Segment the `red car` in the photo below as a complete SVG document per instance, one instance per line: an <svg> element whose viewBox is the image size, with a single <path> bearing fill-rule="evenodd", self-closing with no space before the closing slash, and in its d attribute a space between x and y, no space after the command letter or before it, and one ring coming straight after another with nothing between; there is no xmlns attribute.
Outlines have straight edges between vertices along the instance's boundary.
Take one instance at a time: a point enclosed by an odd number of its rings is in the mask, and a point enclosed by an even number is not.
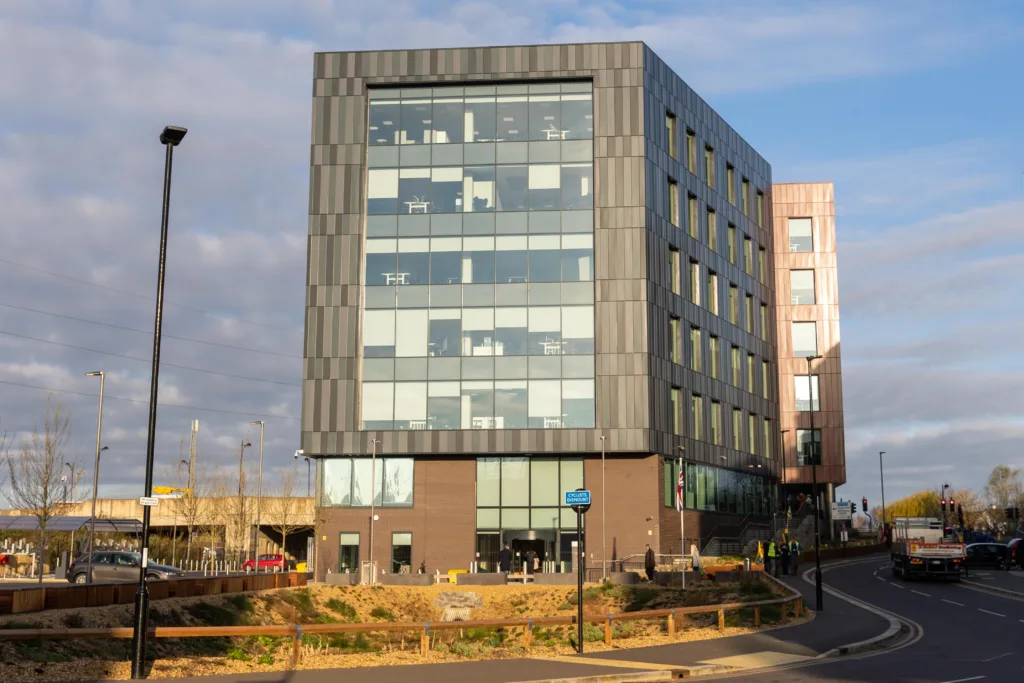
<svg viewBox="0 0 1024 683"><path fill-rule="evenodd" d="M258 556L257 561L249 560L243 564L243 568L246 573L250 573L256 570L257 566L256 562L258 562L258 569L262 572L284 572L285 564L284 557L280 554L266 554Z"/></svg>

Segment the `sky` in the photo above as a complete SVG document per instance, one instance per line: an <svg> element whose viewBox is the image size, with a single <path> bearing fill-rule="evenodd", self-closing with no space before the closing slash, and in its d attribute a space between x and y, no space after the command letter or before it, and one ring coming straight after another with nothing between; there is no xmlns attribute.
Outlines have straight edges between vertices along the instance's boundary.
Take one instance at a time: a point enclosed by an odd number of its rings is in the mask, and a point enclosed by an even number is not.
<svg viewBox="0 0 1024 683"><path fill-rule="evenodd" d="M84 372L107 371L100 496L133 497L142 492L163 165L158 135L164 124L190 128L175 154L158 422L156 484L169 483L193 419L200 419L199 458L211 470L236 471L239 442L248 439L247 467L258 453L258 420L265 420L264 454L267 488L277 482L298 449L313 51L628 40L644 40L771 163L775 182L835 182L848 480L839 497L879 502L878 451L886 451L886 497L890 500L927 487L981 488L993 465L1024 466L1024 303L1024 128L1024 2L1003 0L974 3L938 0L867 1L545 0L441 0L178 0L174 3L121 0L5 0L0 7L0 212L0 429L15 444L42 419L49 389L57 392L72 419L67 458L92 470L98 381Z"/></svg>

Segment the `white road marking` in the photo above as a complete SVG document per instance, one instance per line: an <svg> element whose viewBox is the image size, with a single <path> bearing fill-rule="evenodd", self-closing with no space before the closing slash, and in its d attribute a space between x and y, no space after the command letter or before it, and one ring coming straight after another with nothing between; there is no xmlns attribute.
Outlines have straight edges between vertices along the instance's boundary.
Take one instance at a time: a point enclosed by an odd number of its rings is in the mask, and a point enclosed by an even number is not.
<svg viewBox="0 0 1024 683"><path fill-rule="evenodd" d="M1005 615L986 610L984 609L978 608L978 612L979 611L996 616L1001 617L1005 617Z"/></svg>
<svg viewBox="0 0 1024 683"><path fill-rule="evenodd" d="M982 660L980 661L985 662L989 662L997 660L1007 656L1009 656L1013 653L1005 653L988 659Z"/></svg>
<svg viewBox="0 0 1024 683"><path fill-rule="evenodd" d="M876 574L875 578L881 581L885 582L886 580L884 577L878 576Z"/></svg>
<svg viewBox="0 0 1024 683"><path fill-rule="evenodd" d="M964 604L945 599L942 599L942 601L951 604L958 606L964 606Z"/></svg>
<svg viewBox="0 0 1024 683"><path fill-rule="evenodd" d="M911 590L912 594L913 593L927 597L931 597L930 594L929 594L914 590Z"/></svg>
<svg viewBox="0 0 1024 683"><path fill-rule="evenodd" d="M950 681L942 682L945 683L965 683L968 681L972 681L981 680L987 677L983 676L979 676L968 678L958 679Z"/></svg>
<svg viewBox="0 0 1024 683"><path fill-rule="evenodd" d="M892 581L888 582L895 587L902 589L904 588L904 587L894 582L890 582Z"/></svg>

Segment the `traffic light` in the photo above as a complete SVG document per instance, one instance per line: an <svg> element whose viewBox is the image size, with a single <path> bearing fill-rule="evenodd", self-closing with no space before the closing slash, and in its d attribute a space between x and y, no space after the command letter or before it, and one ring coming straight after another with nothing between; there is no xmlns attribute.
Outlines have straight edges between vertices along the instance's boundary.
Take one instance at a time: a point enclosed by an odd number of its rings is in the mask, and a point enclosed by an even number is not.
<svg viewBox="0 0 1024 683"><path fill-rule="evenodd" d="M962 529L965 526L964 521L964 515L962 505L957 505L957 512L959 524Z"/></svg>
<svg viewBox="0 0 1024 683"><path fill-rule="evenodd" d="M862 511L866 513L868 508L866 496L865 498L862 498Z"/></svg>
<svg viewBox="0 0 1024 683"><path fill-rule="evenodd" d="M956 508L956 502L952 497L949 501L950 512L953 512Z"/></svg>
<svg viewBox="0 0 1024 683"><path fill-rule="evenodd" d="M942 512L945 514L947 510L947 506L946 508L947 502L945 498L941 499L941 504Z"/></svg>

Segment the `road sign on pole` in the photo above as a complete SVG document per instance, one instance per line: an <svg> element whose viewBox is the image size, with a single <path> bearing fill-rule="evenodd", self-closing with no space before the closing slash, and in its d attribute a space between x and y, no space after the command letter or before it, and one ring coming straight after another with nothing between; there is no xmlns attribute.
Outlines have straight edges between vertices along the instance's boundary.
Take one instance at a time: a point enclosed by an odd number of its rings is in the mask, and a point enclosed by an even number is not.
<svg viewBox="0 0 1024 683"><path fill-rule="evenodd" d="M832 502L832 519L835 521L852 521L852 510L850 502Z"/></svg>
<svg viewBox="0 0 1024 683"><path fill-rule="evenodd" d="M564 491L564 505L569 506L585 506L589 507L591 504L591 492L588 490L576 490L572 491Z"/></svg>

